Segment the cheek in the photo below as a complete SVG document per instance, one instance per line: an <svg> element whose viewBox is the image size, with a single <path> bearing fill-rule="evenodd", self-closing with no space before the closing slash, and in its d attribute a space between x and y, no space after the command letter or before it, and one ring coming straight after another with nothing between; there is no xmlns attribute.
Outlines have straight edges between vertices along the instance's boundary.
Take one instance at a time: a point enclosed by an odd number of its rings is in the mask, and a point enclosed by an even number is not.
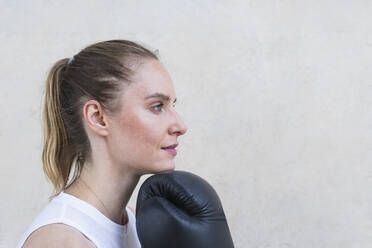
<svg viewBox="0 0 372 248"><path fill-rule="evenodd" d="M130 141L129 145L133 144L132 145L134 149L134 152L145 152L143 151L151 152L151 149L156 150L161 148L162 136L160 130L154 122L148 119L144 118L132 117L129 121L122 123L126 130L126 136L128 137L128 141Z"/></svg>

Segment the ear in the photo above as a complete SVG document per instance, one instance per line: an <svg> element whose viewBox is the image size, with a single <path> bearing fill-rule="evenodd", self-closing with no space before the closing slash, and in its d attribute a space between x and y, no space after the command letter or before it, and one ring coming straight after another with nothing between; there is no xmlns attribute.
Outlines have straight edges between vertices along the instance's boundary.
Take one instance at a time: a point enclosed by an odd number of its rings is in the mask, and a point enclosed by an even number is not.
<svg viewBox="0 0 372 248"><path fill-rule="evenodd" d="M90 100L85 103L85 104L83 108L83 114L87 125L92 131L101 136L107 136L108 134L108 123L106 114L104 112L102 107L100 103L95 100Z"/></svg>

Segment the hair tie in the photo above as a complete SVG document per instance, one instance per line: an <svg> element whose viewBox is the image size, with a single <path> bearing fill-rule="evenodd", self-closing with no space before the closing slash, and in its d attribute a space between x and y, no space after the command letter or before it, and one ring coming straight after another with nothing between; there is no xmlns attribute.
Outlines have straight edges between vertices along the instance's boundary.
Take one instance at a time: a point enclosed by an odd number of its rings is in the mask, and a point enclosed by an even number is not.
<svg viewBox="0 0 372 248"><path fill-rule="evenodd" d="M70 57L67 63L68 64L70 64L74 58L74 56L73 56L71 57Z"/></svg>

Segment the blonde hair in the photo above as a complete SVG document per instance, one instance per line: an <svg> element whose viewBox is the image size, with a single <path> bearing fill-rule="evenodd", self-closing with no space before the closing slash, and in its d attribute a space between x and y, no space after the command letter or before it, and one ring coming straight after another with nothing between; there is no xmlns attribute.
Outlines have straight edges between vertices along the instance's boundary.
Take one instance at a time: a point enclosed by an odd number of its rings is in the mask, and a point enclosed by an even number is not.
<svg viewBox="0 0 372 248"><path fill-rule="evenodd" d="M91 151L88 138L83 126L82 108L87 100L92 99L96 100L109 112L116 112L119 106L117 99L118 93L123 90L123 85L131 84L131 77L135 72L132 68L132 62L138 63L144 59L158 59L157 55L144 47L131 41L123 40L111 40L97 43L89 46L81 51L71 59L65 58L58 61L51 68L46 81L43 115L44 144L42 155L43 169L44 173L54 187L54 192L49 200L71 185L79 176L85 160L89 159ZM69 183L69 178L72 168L75 167L73 175Z"/></svg>

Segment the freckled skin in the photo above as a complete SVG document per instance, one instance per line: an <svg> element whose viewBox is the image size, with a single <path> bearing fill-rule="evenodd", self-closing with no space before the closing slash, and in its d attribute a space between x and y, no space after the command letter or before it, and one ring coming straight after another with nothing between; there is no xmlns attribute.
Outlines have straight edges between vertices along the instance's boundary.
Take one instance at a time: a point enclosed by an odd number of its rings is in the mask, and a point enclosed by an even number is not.
<svg viewBox="0 0 372 248"><path fill-rule="evenodd" d="M185 134L188 129L176 111L173 104L175 97L175 93L173 83L166 69L157 60L147 60L138 70L133 79L133 83L125 89L121 97L121 108L119 113L109 120L110 130L110 134L108 137L108 143L112 158L122 166L126 167L130 167L144 173L153 173L175 169L174 156L160 147L168 146L177 143L178 136ZM147 96L157 92L162 93L171 97L170 101L167 102L159 98L144 99ZM153 107L162 103L165 104L154 109Z"/></svg>

